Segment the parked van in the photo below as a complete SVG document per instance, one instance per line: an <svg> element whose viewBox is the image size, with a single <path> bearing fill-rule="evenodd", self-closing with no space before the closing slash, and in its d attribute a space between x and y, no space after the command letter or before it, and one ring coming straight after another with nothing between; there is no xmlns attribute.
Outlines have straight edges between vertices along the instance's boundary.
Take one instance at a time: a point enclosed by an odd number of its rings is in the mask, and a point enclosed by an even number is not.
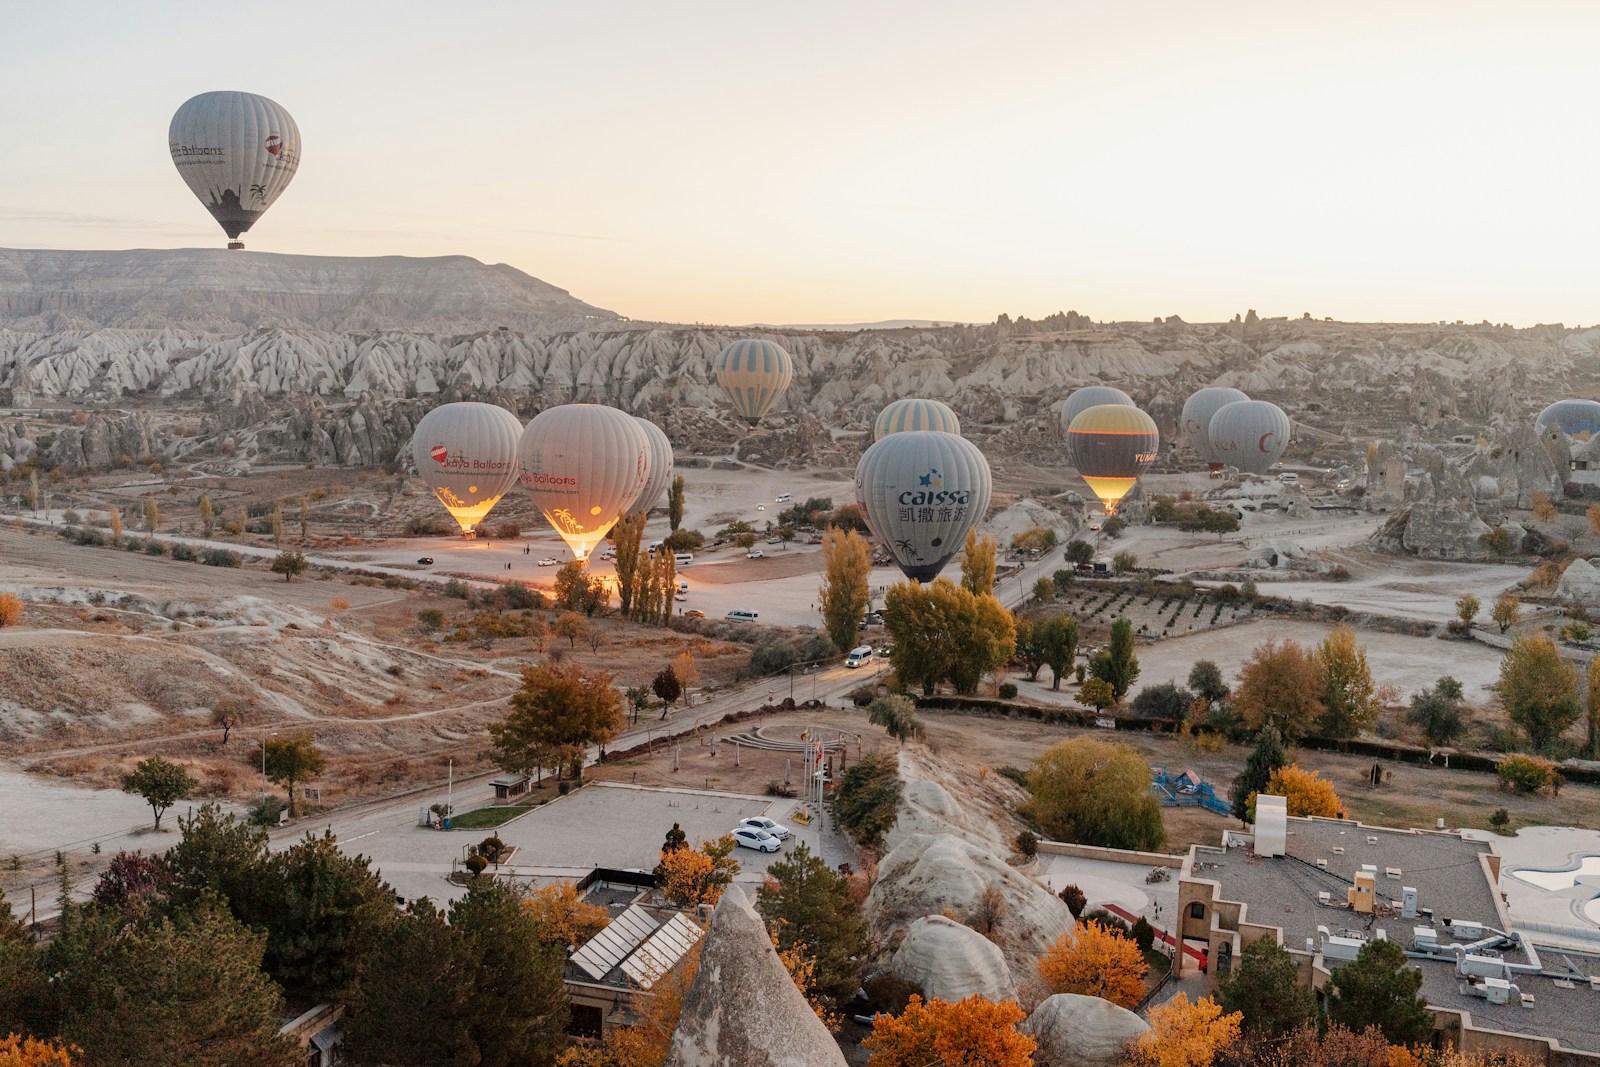
<svg viewBox="0 0 1600 1067"><path fill-rule="evenodd" d="M676 566L685 566L693 563L694 557L691 553L677 553L674 558Z"/></svg>
<svg viewBox="0 0 1600 1067"><path fill-rule="evenodd" d="M777 496L775 503L787 503L791 501L792 495L788 493L784 493Z"/></svg>
<svg viewBox="0 0 1600 1067"><path fill-rule="evenodd" d="M725 617L727 621L756 621L759 616L758 612L750 610L736 609L727 613Z"/></svg>
<svg viewBox="0 0 1600 1067"><path fill-rule="evenodd" d="M848 654L844 665L848 668L858 668L872 662L874 657L873 648L864 644L853 649Z"/></svg>

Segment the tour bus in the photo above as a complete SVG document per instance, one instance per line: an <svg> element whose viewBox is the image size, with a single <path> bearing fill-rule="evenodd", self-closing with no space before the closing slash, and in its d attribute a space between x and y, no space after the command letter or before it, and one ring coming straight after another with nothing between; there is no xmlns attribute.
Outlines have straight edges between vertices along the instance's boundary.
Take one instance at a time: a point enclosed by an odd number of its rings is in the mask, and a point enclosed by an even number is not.
<svg viewBox="0 0 1600 1067"><path fill-rule="evenodd" d="M725 618L730 621L756 621L759 617L758 612L752 610L740 609L736 609L728 612Z"/></svg>
<svg viewBox="0 0 1600 1067"><path fill-rule="evenodd" d="M674 558L676 566L685 566L693 563L694 557L691 553L676 553Z"/></svg>
<svg viewBox="0 0 1600 1067"><path fill-rule="evenodd" d="M873 649L866 644L852 649L848 654L844 665L848 668L858 668L872 662L874 657Z"/></svg>

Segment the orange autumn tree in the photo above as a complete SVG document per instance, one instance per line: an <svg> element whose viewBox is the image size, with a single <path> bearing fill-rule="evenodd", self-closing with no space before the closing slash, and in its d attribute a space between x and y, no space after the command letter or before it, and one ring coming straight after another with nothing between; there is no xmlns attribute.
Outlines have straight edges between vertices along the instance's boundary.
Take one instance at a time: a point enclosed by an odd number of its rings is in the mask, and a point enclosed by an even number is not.
<svg viewBox="0 0 1600 1067"><path fill-rule="evenodd" d="M1293 816L1313 816L1336 817L1343 808L1342 802L1331 784L1317 772L1302 770L1296 763L1275 770L1264 791L1270 795L1285 796L1288 815ZM1250 805L1253 812L1253 799Z"/></svg>
<svg viewBox="0 0 1600 1067"><path fill-rule="evenodd" d="M1226 1013L1208 996L1191 1003L1185 993L1179 993L1175 998L1149 1012L1148 1020L1151 1029L1140 1039L1131 1060L1138 1067L1211 1067L1219 1054L1239 1039L1242 1012Z"/></svg>
<svg viewBox="0 0 1600 1067"><path fill-rule="evenodd" d="M1039 961L1040 973L1054 993L1068 993L1099 997L1125 1008L1131 1008L1138 1003L1144 992L1144 980L1148 967L1136 942L1098 923L1088 922L1079 926L1074 933L1063 934Z"/></svg>
<svg viewBox="0 0 1600 1067"><path fill-rule="evenodd" d="M833 1009L826 998L809 991L814 984L815 960L804 942L796 942L787 950L780 948L777 927L770 927L769 934L773 947L800 992L819 1019L833 1033L838 1033L842 1025L842 1015Z"/></svg>
<svg viewBox="0 0 1600 1067"><path fill-rule="evenodd" d="M0 1067L73 1067L73 1054L82 1050L52 1042L43 1042L16 1034L0 1039Z"/></svg>
<svg viewBox="0 0 1600 1067"><path fill-rule="evenodd" d="M697 851L682 847L662 852L656 872L658 887L667 898L680 907L714 906L720 898L722 890L740 870L739 864L730 857L735 844L731 835L725 835L716 841L705 841Z"/></svg>
<svg viewBox="0 0 1600 1067"><path fill-rule="evenodd" d="M924 1004L920 996L911 995L904 1012L896 1017L880 1014L874 1018L872 1034L861 1043L871 1053L867 1067L927 1067L930 1063L964 1067L1031 1067L1036 1041L1014 1029L1026 1016L1015 1001L994 1002L977 994L955 1003L934 999Z"/></svg>
<svg viewBox="0 0 1600 1067"><path fill-rule="evenodd" d="M522 900L522 909L538 923L542 940L565 946L570 945L583 946L609 924L609 913L605 907L589 903L579 898L574 883L562 883L533 890Z"/></svg>

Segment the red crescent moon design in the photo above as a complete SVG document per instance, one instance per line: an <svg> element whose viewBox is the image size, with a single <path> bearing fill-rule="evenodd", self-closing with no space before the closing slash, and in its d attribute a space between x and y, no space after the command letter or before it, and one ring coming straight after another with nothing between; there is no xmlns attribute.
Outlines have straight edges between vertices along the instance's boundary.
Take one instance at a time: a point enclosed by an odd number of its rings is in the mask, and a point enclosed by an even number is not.
<svg viewBox="0 0 1600 1067"><path fill-rule="evenodd" d="M1258 446L1261 453L1266 454L1270 454L1271 450L1271 445L1269 445L1269 439L1275 436L1275 432L1269 432L1262 435L1258 442Z"/></svg>

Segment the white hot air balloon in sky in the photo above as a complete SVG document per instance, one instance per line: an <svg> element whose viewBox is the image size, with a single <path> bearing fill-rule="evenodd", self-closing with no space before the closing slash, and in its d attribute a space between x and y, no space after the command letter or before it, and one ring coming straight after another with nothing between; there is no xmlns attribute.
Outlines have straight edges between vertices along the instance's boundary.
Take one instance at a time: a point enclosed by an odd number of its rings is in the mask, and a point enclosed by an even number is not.
<svg viewBox="0 0 1600 1067"><path fill-rule="evenodd" d="M1280 459L1290 441L1292 428L1290 419L1277 405L1263 401L1235 401L1222 407L1212 417L1207 434L1216 461L1249 473L1264 474Z"/></svg>
<svg viewBox="0 0 1600 1067"><path fill-rule="evenodd" d="M1187 398L1183 406L1181 416L1182 428L1195 452L1206 462L1212 471L1219 471L1223 464L1214 456L1207 432L1212 418L1219 409L1230 403L1249 400L1248 395L1237 389L1226 387L1209 387L1200 389Z"/></svg>
<svg viewBox="0 0 1600 1067"><path fill-rule="evenodd" d="M651 446L645 430L633 416L607 405L571 404L547 409L535 417L523 431L518 447L521 484L578 560L584 560L623 514L635 503L649 478Z"/></svg>
<svg viewBox="0 0 1600 1067"><path fill-rule="evenodd" d="M493 404L463 402L446 404L430 410L418 423L412 438L412 459L420 476L466 534L470 538L492 508L517 481L517 444L523 430L521 422L510 412Z"/></svg>
<svg viewBox="0 0 1600 1067"><path fill-rule="evenodd" d="M666 435L654 422L636 417L650 443L650 461L648 477L638 497L625 513L629 516L645 513L655 506L672 481L674 470L674 454L672 445Z"/></svg>
<svg viewBox="0 0 1600 1067"><path fill-rule="evenodd" d="M735 341L724 348L714 364L714 374L719 384L728 394L737 413L753 426L782 398L793 377L793 362L788 352L775 342L758 339Z"/></svg>
<svg viewBox="0 0 1600 1067"><path fill-rule="evenodd" d="M1114 405L1135 406L1131 396L1118 388L1106 386L1086 386L1075 390L1063 404L1060 414L1060 419L1063 430L1070 428L1072 422L1078 415L1092 407L1104 405Z"/></svg>
<svg viewBox="0 0 1600 1067"><path fill-rule="evenodd" d="M960 424L958 416L948 405L938 400L914 398L897 399L885 406L875 420L874 429L874 439L879 440L891 433L930 430L960 435Z"/></svg>
<svg viewBox="0 0 1600 1067"><path fill-rule="evenodd" d="M245 247L236 239L261 217L293 179L300 161L301 141L296 122L282 106L268 98L245 92L221 91L200 94L183 103L174 116L169 127L169 148L174 163L185 182L216 219L230 239L229 249Z"/></svg>
<svg viewBox="0 0 1600 1067"><path fill-rule="evenodd" d="M991 470L976 445L954 434L934 431L909 431L889 434L872 445L861 458L856 475L857 494L874 535L883 542L907 578L924 582L931 581L963 546L968 532L985 516L992 492Z"/></svg>

